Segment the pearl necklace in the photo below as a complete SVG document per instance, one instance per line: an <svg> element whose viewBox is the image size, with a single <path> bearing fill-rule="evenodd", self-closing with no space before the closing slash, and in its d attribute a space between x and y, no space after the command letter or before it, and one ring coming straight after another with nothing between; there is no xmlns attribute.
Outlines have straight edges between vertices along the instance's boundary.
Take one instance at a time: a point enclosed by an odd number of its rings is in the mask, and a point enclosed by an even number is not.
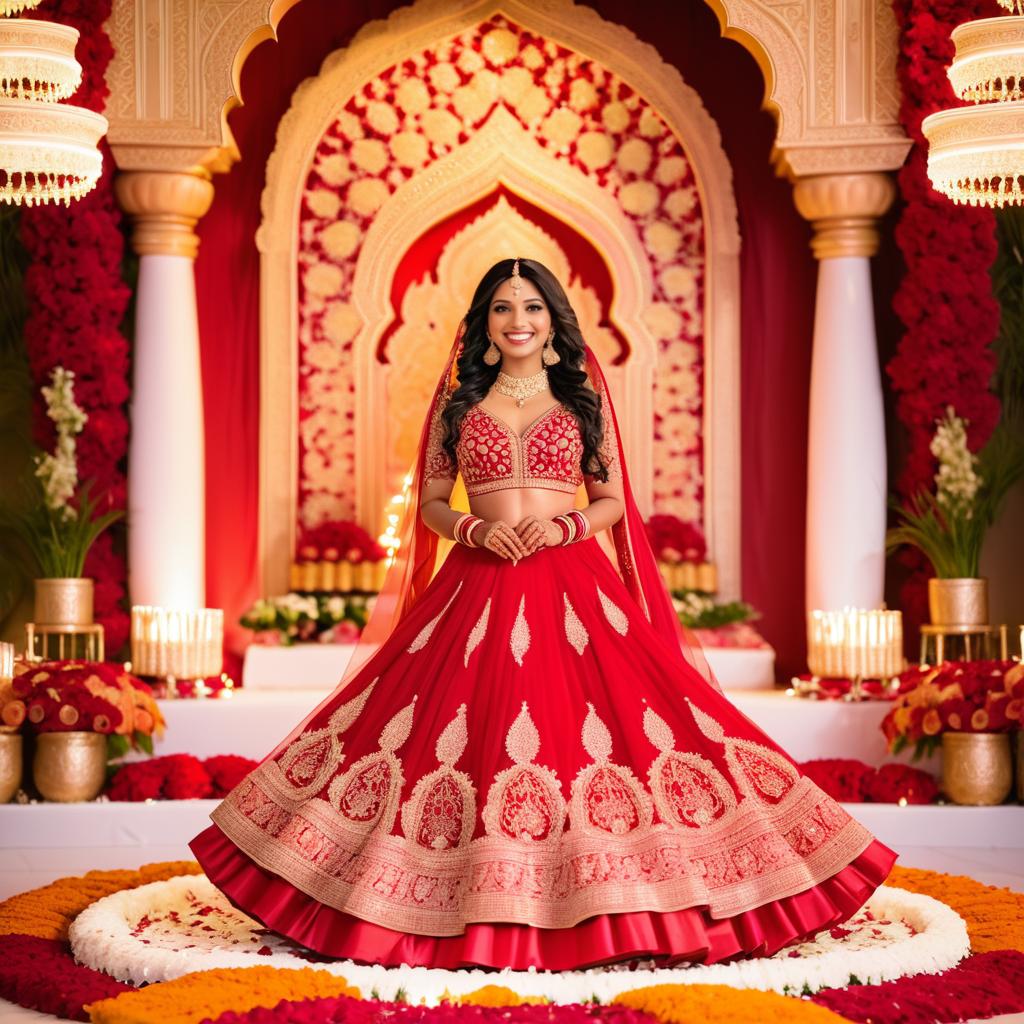
<svg viewBox="0 0 1024 1024"><path fill-rule="evenodd" d="M514 377L500 370L492 388L499 393L515 399L518 407L522 408L527 399L546 390L548 386L548 376L546 368L536 374L526 377Z"/></svg>

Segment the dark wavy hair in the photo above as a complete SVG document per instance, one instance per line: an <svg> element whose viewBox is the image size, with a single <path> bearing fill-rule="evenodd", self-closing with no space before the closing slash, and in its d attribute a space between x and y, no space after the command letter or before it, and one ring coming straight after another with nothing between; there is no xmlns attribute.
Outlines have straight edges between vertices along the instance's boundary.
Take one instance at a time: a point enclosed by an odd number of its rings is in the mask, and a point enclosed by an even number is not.
<svg viewBox="0 0 1024 1024"><path fill-rule="evenodd" d="M547 305L555 332L553 345L561 360L547 369L549 385L553 394L575 417L580 427L583 445L580 470L603 482L608 481L608 467L599 455L604 428L600 397L587 383L584 342L576 315L560 283L547 267L536 261L520 257L520 275L534 283ZM489 344L486 331L491 300L499 285L512 276L514 259L505 259L493 265L485 274L475 290L466 320L466 331L463 337L463 350L457 362L459 385L452 394L442 415L444 427L442 446L455 465L457 461L455 448L460 436L461 421L468 411L487 395L500 370L500 363L490 367L482 359Z"/></svg>

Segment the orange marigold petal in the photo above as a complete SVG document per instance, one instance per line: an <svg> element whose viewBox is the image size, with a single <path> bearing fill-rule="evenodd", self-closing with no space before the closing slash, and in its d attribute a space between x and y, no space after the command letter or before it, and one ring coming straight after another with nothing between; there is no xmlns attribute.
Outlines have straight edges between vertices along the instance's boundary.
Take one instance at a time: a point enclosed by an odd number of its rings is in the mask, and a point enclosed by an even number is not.
<svg viewBox="0 0 1024 1024"><path fill-rule="evenodd" d="M689 1024L699 1021L709 1024L744 1024L755 1021L759 1024L787 1024L791 1022L814 1024L839 1024L847 1019L810 1001L771 992L737 989L720 985L693 985L665 984L636 989L619 995L613 1002L637 1011L650 1013L664 1024Z"/></svg>
<svg viewBox="0 0 1024 1024"><path fill-rule="evenodd" d="M886 881L888 885L934 897L949 906L966 921L972 952L977 953L1011 949L1024 953L1024 894L985 884L964 876L957 876L932 871L896 866Z"/></svg>
<svg viewBox="0 0 1024 1024"><path fill-rule="evenodd" d="M359 989L349 986L344 978L311 968L291 969L258 966L247 968L222 968L196 972L90 1004L85 1007L93 1024L198 1024L203 1020L216 1018L226 1011L244 1013L258 1007L272 1007L282 1000L311 999L340 996L361 997Z"/></svg>

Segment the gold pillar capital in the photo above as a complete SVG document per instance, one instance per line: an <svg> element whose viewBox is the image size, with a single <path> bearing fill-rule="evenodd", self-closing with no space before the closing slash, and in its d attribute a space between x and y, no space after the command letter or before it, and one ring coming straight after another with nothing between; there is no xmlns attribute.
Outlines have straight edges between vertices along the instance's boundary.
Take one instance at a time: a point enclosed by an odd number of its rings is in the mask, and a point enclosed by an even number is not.
<svg viewBox="0 0 1024 1024"><path fill-rule="evenodd" d="M813 225L812 251L817 259L852 256L871 257L877 252L879 241L877 221L889 208L896 195L895 185L890 175L883 173L858 173L816 175L797 178L794 184L794 200L799 213Z"/></svg>
<svg viewBox="0 0 1024 1024"><path fill-rule="evenodd" d="M137 254L183 255L193 260L197 255L199 239L194 230L199 219L209 210L214 194L214 187L208 176L185 172L120 172L115 179L115 192L122 209L132 217L134 222L132 245Z"/></svg>

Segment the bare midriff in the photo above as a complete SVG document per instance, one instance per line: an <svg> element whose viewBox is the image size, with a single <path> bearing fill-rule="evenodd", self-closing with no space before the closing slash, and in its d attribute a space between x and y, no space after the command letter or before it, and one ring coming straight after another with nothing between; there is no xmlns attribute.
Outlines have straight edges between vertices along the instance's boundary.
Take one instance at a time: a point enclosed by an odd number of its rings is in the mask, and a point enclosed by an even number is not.
<svg viewBox="0 0 1024 1024"><path fill-rule="evenodd" d="M542 519L550 519L557 515L567 513L575 507L574 495L564 491L534 487L530 488L508 488L476 495L469 500L471 512L488 522L503 521L512 526L516 525L524 518L532 514Z"/></svg>

